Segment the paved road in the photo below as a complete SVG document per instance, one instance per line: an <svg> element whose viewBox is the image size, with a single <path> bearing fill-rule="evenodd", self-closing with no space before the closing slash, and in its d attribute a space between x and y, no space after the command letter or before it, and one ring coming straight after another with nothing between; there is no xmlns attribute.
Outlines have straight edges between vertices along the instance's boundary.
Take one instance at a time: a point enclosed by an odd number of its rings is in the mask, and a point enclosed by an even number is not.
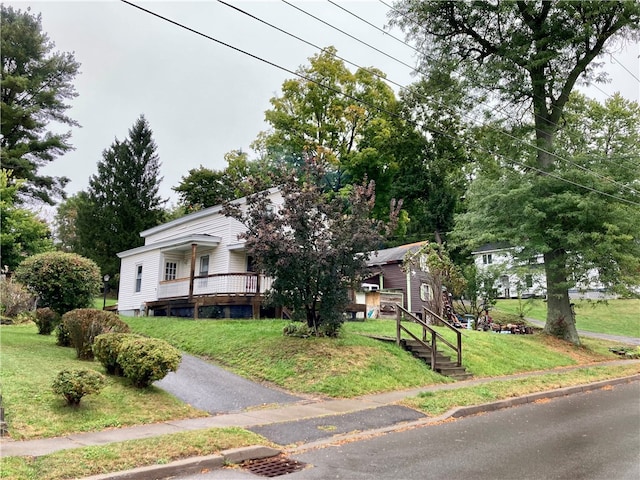
<svg viewBox="0 0 640 480"><path fill-rule="evenodd" d="M176 372L171 372L163 379L154 384L194 407L215 414L237 412L252 407L271 404L289 404L302 400L302 398L250 381L214 365L187 354L183 354L182 362Z"/></svg>
<svg viewBox="0 0 640 480"><path fill-rule="evenodd" d="M298 454L290 454L289 458L312 465L306 469L283 477L289 480L331 479L368 480L372 478L397 480L418 478L500 480L599 480L604 479L637 480L640 476L640 382L633 382L601 390L569 396L466 418L457 421L378 436L366 440L311 450ZM239 469L223 469L199 475L180 477L192 480L255 480L263 478Z"/></svg>

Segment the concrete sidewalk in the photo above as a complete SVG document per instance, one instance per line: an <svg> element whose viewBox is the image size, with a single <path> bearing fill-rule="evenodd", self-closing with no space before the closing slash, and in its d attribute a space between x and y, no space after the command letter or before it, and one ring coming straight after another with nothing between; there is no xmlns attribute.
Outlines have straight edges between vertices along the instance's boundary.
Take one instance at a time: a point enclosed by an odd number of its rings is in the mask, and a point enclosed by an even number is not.
<svg viewBox="0 0 640 480"><path fill-rule="evenodd" d="M351 399L343 399L303 402L270 409L249 410L237 413L224 414L200 418L180 420L93 432L73 434L62 437L24 441L13 441L5 438L0 441L0 457L17 456L40 456L62 450L140 439L185 431L232 426L246 428L277 424L293 429L297 429L296 422L326 416L345 415L394 404L407 397L415 396L422 392L450 390L496 381L530 377L553 373L558 373L598 366L610 366L640 363L640 360L618 360L596 364L567 367L545 371L531 372L494 378L473 379L449 384L434 385L411 389L364 396ZM448 417L457 417L528 402L530 395L521 400L511 399L482 406L466 407L455 409L436 419L427 417L417 420L418 423L428 423ZM640 380L640 374L625 378L611 380L588 385L535 394L536 399L569 394L622 382ZM396 422L390 417L387 426L393 428ZM385 424L385 418L380 418L380 423ZM385 410L379 410L383 416Z"/></svg>

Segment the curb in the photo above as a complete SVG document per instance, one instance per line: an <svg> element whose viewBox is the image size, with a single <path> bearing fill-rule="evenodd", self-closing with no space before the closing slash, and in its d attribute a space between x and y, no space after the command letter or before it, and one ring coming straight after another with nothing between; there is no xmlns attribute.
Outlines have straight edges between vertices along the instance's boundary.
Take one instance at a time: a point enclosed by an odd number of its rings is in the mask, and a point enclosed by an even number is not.
<svg viewBox="0 0 640 480"><path fill-rule="evenodd" d="M607 386L611 386L640 380L640 374L636 374L628 377L606 380L593 383L561 388L512 398L473 406L461 407L456 408L450 412L447 416L451 418L461 418L467 416L494 411L505 408L529 403L533 403L540 400L560 397L600 389Z"/></svg>
<svg viewBox="0 0 640 480"><path fill-rule="evenodd" d="M218 454L199 457L194 457L176 461L163 465L152 465L119 472L98 475L87 477L83 480L154 480L181 475L196 474L205 470L218 469L229 463L241 463L247 460L260 459L280 455L281 451L270 447L258 445L226 450Z"/></svg>

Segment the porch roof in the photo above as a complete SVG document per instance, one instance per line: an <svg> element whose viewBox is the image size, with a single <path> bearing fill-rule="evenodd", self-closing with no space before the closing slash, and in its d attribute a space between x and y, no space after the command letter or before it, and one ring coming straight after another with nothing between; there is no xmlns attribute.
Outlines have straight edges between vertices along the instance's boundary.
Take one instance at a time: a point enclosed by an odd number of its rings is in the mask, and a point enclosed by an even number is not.
<svg viewBox="0 0 640 480"><path fill-rule="evenodd" d="M193 234L190 235L168 239L146 245L125 251L117 254L119 258L123 258L150 251L155 250L178 252L186 251L190 250L192 245L195 244L199 247L207 247L211 248L216 247L221 243L221 237L204 234Z"/></svg>

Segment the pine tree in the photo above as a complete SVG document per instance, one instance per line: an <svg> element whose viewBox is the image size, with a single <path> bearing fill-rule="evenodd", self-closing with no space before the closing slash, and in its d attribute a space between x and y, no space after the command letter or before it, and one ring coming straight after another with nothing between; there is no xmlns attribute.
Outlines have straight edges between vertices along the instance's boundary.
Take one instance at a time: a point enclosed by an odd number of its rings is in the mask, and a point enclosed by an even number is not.
<svg viewBox="0 0 640 480"><path fill-rule="evenodd" d="M165 202L159 195L160 175L160 163L150 127L144 116L140 116L128 133L128 138L122 142L115 138L111 146L103 151L103 158L98 164L98 173L90 178L86 201L79 205L76 230L82 254L96 261L103 272L113 276L119 272L119 261L116 254L121 251L141 246L143 242L138 233L162 222L164 213L163 206Z"/></svg>
<svg viewBox="0 0 640 480"><path fill-rule="evenodd" d="M20 191L27 195L53 205L55 196L64 196L63 188L68 181L67 177L51 177L38 174L39 169L72 148L69 142L70 133L54 133L47 128L52 121L75 127L78 123L65 114L70 105L64 102L77 96L72 82L79 70L80 65L71 53L54 51L54 44L42 30L40 15L33 15L28 11L22 11L1 5L0 52L2 66L1 89L1 121L0 158L3 168L13 171L14 178L25 179Z"/></svg>

